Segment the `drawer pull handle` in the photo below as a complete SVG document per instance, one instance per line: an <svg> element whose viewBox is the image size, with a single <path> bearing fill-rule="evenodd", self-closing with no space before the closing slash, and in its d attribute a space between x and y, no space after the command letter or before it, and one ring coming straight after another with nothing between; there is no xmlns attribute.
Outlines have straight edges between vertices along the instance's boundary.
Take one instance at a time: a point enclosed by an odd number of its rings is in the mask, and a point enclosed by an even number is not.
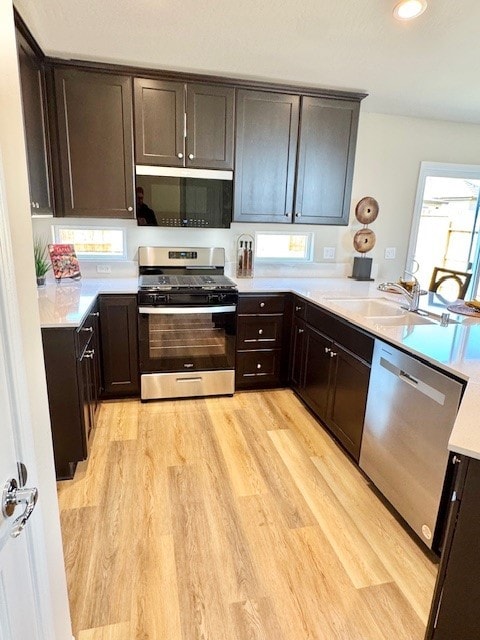
<svg viewBox="0 0 480 640"><path fill-rule="evenodd" d="M262 367L262 366L259 362L257 365L257 369L261 369Z"/></svg>
<svg viewBox="0 0 480 640"><path fill-rule="evenodd" d="M265 303L264 302L260 302L260 306L262 309L265 305Z"/></svg>
<svg viewBox="0 0 480 640"><path fill-rule="evenodd" d="M263 329L259 329L258 332L259 335L262 335L263 333Z"/></svg>

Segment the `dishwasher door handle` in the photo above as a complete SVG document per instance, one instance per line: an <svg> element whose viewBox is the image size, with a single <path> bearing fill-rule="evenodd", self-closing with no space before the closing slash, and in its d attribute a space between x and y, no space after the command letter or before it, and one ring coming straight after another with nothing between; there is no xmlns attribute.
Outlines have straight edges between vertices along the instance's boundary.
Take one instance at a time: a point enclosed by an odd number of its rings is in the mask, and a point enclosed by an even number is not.
<svg viewBox="0 0 480 640"><path fill-rule="evenodd" d="M419 384L419 380L415 378L406 372L402 370L400 370L398 376L400 379L414 387L415 387Z"/></svg>

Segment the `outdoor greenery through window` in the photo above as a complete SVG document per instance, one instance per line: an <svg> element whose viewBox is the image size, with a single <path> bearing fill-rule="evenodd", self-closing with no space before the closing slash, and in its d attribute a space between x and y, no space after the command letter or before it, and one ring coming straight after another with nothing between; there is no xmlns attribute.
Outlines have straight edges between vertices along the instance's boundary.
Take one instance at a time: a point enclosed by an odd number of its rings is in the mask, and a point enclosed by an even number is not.
<svg viewBox="0 0 480 640"><path fill-rule="evenodd" d="M101 229L103 228L67 227L55 226L54 230L55 242L74 245L77 256L83 258L108 258L109 260L113 258L121 259L126 257L125 236L124 229L114 228Z"/></svg>
<svg viewBox="0 0 480 640"><path fill-rule="evenodd" d="M256 234L256 260L275 261L284 261L307 262L311 260L313 244L313 233L294 233L296 234L284 233L266 232Z"/></svg>

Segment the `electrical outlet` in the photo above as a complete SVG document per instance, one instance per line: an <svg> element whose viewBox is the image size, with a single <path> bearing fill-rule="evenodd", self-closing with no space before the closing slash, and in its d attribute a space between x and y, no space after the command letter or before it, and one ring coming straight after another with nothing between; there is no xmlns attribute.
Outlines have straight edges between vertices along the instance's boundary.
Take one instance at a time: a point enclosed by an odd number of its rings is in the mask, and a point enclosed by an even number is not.
<svg viewBox="0 0 480 640"><path fill-rule="evenodd" d="M395 259L396 255L396 248L394 247L388 247L390 248L386 248L384 254L385 259Z"/></svg>
<svg viewBox="0 0 480 640"><path fill-rule="evenodd" d="M335 247L324 247L323 254L323 258L326 259L335 259Z"/></svg>
<svg viewBox="0 0 480 640"><path fill-rule="evenodd" d="M96 268L98 274L99 273L110 274L111 272L111 266L107 264L98 264Z"/></svg>

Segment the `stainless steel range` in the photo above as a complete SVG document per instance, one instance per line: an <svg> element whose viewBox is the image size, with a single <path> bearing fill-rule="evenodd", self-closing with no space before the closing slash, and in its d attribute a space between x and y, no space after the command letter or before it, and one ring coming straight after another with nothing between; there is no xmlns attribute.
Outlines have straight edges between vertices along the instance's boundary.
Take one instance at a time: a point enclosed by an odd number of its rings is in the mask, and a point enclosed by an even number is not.
<svg viewBox="0 0 480 640"><path fill-rule="evenodd" d="M231 395L234 391L234 377L237 289L236 284L224 275L225 253L223 248L139 247L139 289L138 293L139 329L139 347L142 400L217 395Z"/></svg>

